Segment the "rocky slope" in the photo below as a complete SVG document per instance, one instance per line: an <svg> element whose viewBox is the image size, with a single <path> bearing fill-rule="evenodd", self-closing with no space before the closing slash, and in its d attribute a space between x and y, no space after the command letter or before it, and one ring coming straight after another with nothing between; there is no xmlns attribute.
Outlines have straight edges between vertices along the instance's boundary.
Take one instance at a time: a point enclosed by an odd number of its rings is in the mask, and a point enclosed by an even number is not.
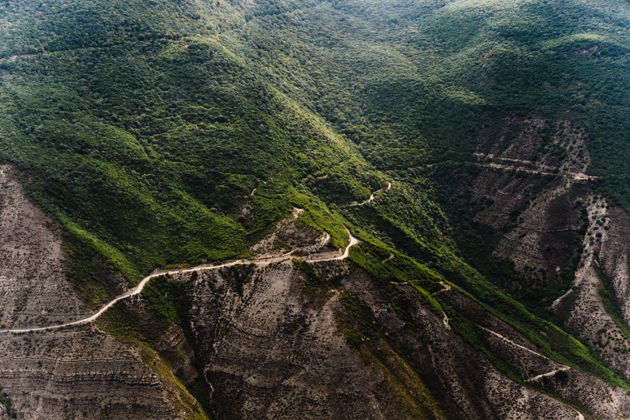
<svg viewBox="0 0 630 420"><path fill-rule="evenodd" d="M23 419L74 419L185 418L187 413L172 386L146 364L152 359L137 349L131 348L92 326L86 326L63 330L24 334L0 333L0 385L7 398L5 416ZM59 226L26 197L12 167L4 165L0 167L0 233L2 237L0 271L2 281L1 300L3 328L53 325L84 316L90 310L81 303L66 275L67 259Z"/></svg>
<svg viewBox="0 0 630 420"><path fill-rule="evenodd" d="M2 333L0 380L10 403L4 407L15 411L19 418L189 418L198 402L176 385L183 383L220 418L346 418L354 415L363 418L448 418L457 417L495 419L581 418L580 411L540 391L551 392L601 418L622 419L630 411L630 399L624 392L569 367L550 360L506 324L491 316L464 294L446 284L434 294L477 324L485 344L502 357L524 382L515 383L452 330L448 316L437 314L422 304L415 288L403 283L391 285L409 304L403 315L393 309L369 275L347 260L301 264L287 260L262 266L242 265L169 276L168 282L179 285L182 323L156 324L149 294L124 301L123 307L160 356L139 342L121 342L91 325L24 334ZM3 215L20 213L32 215L18 224L5 215L2 220L5 234L36 234L61 247L61 238L55 224L25 197L10 167L3 167ZM287 244L286 232L292 232L293 246L304 253L329 252L317 233L300 223L297 212L254 248L264 256ZM36 277L51 290L65 286L68 293L59 301L52 292L47 303L61 311L73 290L64 275L62 247L48 274ZM27 284L9 269L20 262L7 257L3 267L16 290ZM42 252L42 243L32 241L24 245L26 252ZM17 299L10 293L3 295L9 309ZM165 373L159 366L169 366L177 377ZM62 319L79 316L86 311L67 313ZM108 329L112 324L98 321Z"/></svg>
<svg viewBox="0 0 630 420"><path fill-rule="evenodd" d="M567 121L552 122L531 119L504 121L504 130L495 137L482 136L476 156L478 165L483 169L470 186L475 221L491 230L490 260L495 263L508 262L517 276L505 274L497 276L511 292L521 296L533 295L532 299L553 311L567 328L591 346L601 358L626 377L630 377L630 343L627 332L628 255L629 251L628 216L623 209L609 206L606 201L589 186L590 179L584 175L588 168L589 159L585 144L586 133L571 128ZM544 130L551 131L550 141L544 142ZM606 301L603 297L607 289L612 294ZM558 295L565 288L565 293Z"/></svg>
<svg viewBox="0 0 630 420"><path fill-rule="evenodd" d="M2 311L1 320L3 328L52 324L85 314L87 309L74 293L72 286L64 276L64 270L67 264L63 249L61 230L54 224L53 220L28 200L20 184L15 177L16 173L11 166L3 165L0 168L0 219L2 224L0 231L0 250L2 269L1 279Z"/></svg>
<svg viewBox="0 0 630 420"><path fill-rule="evenodd" d="M523 382L515 382L489 362L484 354L473 349L451 328L449 316L437 314L422 304L417 290L407 283L390 284L409 305L402 313L393 308L372 278L349 261L298 263L289 260L264 266L243 265L196 273L183 273L170 276L166 282L179 286L182 325L169 324L167 335L155 325L148 306L139 302L128 302L127 306L157 349L161 350L183 382L198 390L197 397L206 401L218 418L346 418L352 416L363 418L427 418L566 419L583 418L582 412L608 419L622 419L630 413L630 397L625 393L575 369L552 360L505 323L491 316L468 296L445 283L434 294L442 302L456 309L479 328L480 338ZM256 249L270 251L281 232L294 232L294 247L305 249L316 236L292 217L282 222ZM559 396L562 400L551 398L548 393Z"/></svg>

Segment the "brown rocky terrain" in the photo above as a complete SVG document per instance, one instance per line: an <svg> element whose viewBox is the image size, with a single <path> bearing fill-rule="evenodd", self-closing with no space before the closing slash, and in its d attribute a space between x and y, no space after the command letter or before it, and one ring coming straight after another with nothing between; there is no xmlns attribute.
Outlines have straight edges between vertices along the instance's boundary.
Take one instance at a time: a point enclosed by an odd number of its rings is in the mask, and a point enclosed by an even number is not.
<svg viewBox="0 0 630 420"><path fill-rule="evenodd" d="M122 310L147 341L135 342L113 337L111 320L29 333L10 333L17 328L53 325L90 316L91 311L82 306L64 272L66 265L59 227L26 198L11 167L3 167L2 190L2 233L9 238L18 236L32 238L21 243L21 252L6 252L2 268L7 281L3 298L15 321L7 326L0 339L0 383L10 402L4 406L6 418L15 410L19 418L33 419L100 418L192 418L202 401L213 418L387 418L582 419L588 414L605 419L621 419L630 415L630 398L625 392L542 354L532 343L445 281L434 295L476 324L486 345L505 361L521 382L509 378L482 353L472 348L451 327L449 318L424 304L416 289L405 283L389 284L409 305L404 318L389 305L374 279L346 259L350 246L343 252L328 247L328 235L310 230L299 222L299 210L278 225L272 233L251 250L259 255L256 260L170 271L164 279L179 286L182 323L157 322L144 293L124 300L114 310ZM30 308L21 296L30 296L30 292L43 294L55 318L20 318L21 308ZM601 201L593 200L587 208L599 220L603 214ZM619 254L610 253L605 262L619 268ZM593 246L588 247L581 265L590 267ZM565 312L574 317L584 312L577 303ZM622 225L611 225L611 235L623 235ZM291 251L310 262L292 261ZM25 265L23 261L38 260L46 264ZM611 364L624 361L607 356ZM577 283L576 291L589 290ZM52 245L57 253L47 252Z"/></svg>
<svg viewBox="0 0 630 420"><path fill-rule="evenodd" d="M10 166L0 166L0 221L2 225L0 232L0 253L1 259L0 286L2 305L1 321L4 328L52 324L85 314L86 308L74 293L72 286L64 276L64 270L67 263L63 248L61 230L42 211L29 202L15 176L15 172Z"/></svg>
<svg viewBox="0 0 630 420"><path fill-rule="evenodd" d="M505 283L507 288L518 295L528 290L554 284L569 289L561 296L540 302L556 314L564 326L595 349L599 356L626 377L630 377L630 344L619 323L628 321L628 257L630 250L628 215L621 208L611 208L604 199L593 191L588 184L590 177L586 175L589 159L585 145L586 133L573 129L567 121L551 122L534 119L504 121L504 131L494 136L482 136L476 156L483 169L471 185L473 205L476 209L475 220L492 231L491 261L508 261L518 277ZM614 289L614 295L606 307L602 297L604 286ZM611 307L620 307L625 321L614 320L610 313ZM549 293L540 298L549 298Z"/></svg>
<svg viewBox="0 0 630 420"><path fill-rule="evenodd" d="M147 356L89 325L64 330L16 334L3 333L0 337L0 385L18 419L75 419L184 418L187 414L168 383L146 364ZM27 198L16 177L16 171L7 165L0 167L0 240L1 318L5 328L51 325L85 316L89 311L81 302L65 274L67 263L60 227ZM11 414L5 405L5 418Z"/></svg>
<svg viewBox="0 0 630 420"><path fill-rule="evenodd" d="M630 399L626 394L578 371L553 361L535 350L534 346L505 324L491 316L453 288L440 293L444 299L476 321L485 334L484 340L533 388L521 385L505 377L480 353L470 348L441 317L422 305L412 287L402 284L395 287L414 304L411 320L401 320L383 298L368 276L345 261L315 265L320 278L337 285L323 292L312 285L307 274L287 261L263 267L230 267L197 275L185 274L173 276L174 281L185 284L189 332L174 334L179 337L188 336L188 348L196 348L197 364L207 385L208 395L220 418L316 418L388 418L394 415L404 418L434 418L451 417L511 419L568 419L583 418L580 412L535 390L539 388L557 393L602 418L621 419L630 411ZM373 328L372 334L357 341L349 340L357 309ZM171 364L182 366L182 372L192 371L173 353ZM436 404L434 396L438 394L449 403Z"/></svg>

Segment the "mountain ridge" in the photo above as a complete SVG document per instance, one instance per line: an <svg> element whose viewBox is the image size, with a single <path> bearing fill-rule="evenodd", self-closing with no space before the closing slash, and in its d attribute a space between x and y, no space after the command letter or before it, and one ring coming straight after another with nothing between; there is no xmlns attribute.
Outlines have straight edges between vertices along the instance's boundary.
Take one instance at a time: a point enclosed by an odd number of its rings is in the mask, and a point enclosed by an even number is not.
<svg viewBox="0 0 630 420"><path fill-rule="evenodd" d="M322 405L305 403L312 417L348 414L334 395L342 382L326 364L332 382L310 375L321 358L343 363L326 343L332 342L354 365L352 408L361 397L374 402L374 411L360 411L369 418L386 415L387 400L410 418L545 418L545 406L559 417L621 418L628 415L627 328L627 214L630 206L627 130L627 6L623 2L473 1L179 1L58 0L30 5L10 0L0 4L0 158L38 206L52 216L63 235L64 269L43 275L55 285L68 281L81 305L95 309L136 286L151 270L234 260L255 261L256 250L268 246L291 253L295 244L327 233L331 247L349 249L346 227L361 241L345 260L311 268L298 261L270 267L288 304L275 300L273 276L262 269L239 267L188 277L177 274L149 285L131 302L118 302L94 326L80 327L81 334L102 334L141 356L139 365L154 366L170 414L178 418L282 416L283 409L301 400L297 391L287 399L262 390L291 385ZM237 327L243 321L276 364L298 356L283 342L302 342L311 334L323 347L279 377L272 375ZM38 418L32 403L16 386L0 382L13 406L24 418ZM434 332L441 348L452 342L456 349L440 361L430 344ZM74 411L61 389L43 404ZM1 274L33 287L12 271L18 257L6 257ZM231 340L248 356L230 361L212 349L219 348L232 355ZM474 360L491 379L473 377L473 368L454 354ZM98 415L124 418L128 402ZM469 397L475 384L484 390L480 402ZM295 222L290 217L295 207L306 210ZM508 405L521 392L523 405ZM281 313L275 322L267 303ZM326 326L320 334L312 331L317 322ZM36 351L23 341L24 355ZM360 381L372 384L361 395ZM108 396L96 395L103 408ZM363 374L358 359L370 366ZM427 342L415 342L412 331Z"/></svg>

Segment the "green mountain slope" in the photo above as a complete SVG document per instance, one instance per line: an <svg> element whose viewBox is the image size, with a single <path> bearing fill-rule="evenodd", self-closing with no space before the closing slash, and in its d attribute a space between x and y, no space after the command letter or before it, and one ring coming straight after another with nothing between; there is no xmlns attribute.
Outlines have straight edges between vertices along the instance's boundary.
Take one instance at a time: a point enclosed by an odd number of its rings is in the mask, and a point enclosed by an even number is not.
<svg viewBox="0 0 630 420"><path fill-rule="evenodd" d="M346 245L345 225L363 242L350 259L370 275L389 304L404 313L406 307L390 282L411 283L425 307L454 320L453 329L508 377L522 382L504 359L480 339L478 327L455 302L433 295L445 280L487 313L506 322L550 358L622 388L630 389L627 377L613 369L588 346L558 326L558 320L528 301L527 306L491 281L475 253L477 236L467 197L458 189L479 171L472 164L480 136L500 137L506 119L566 120L588 132L589 175L597 176L592 188L630 212L630 144L628 140L628 50L630 10L624 1L471 0L229 1L115 1L63 0L27 3L11 0L0 3L0 161L20 168L31 196L63 225L77 289L94 306L116 293L98 278L110 268L120 271L131 285L155 268L247 257L251 247L296 207L306 208L305 224L332 234L332 245ZM390 184L394 186L368 206L347 206ZM557 150L556 159L565 160L567 151Z"/></svg>

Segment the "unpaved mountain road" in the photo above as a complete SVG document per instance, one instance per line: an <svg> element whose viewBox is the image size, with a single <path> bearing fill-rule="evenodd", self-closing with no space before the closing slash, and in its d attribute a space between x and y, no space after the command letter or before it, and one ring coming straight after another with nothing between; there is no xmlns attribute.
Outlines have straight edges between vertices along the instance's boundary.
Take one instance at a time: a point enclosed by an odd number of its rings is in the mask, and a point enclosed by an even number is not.
<svg viewBox="0 0 630 420"><path fill-rule="evenodd" d="M565 372L569 370L570 369L567 365L563 367L558 369L553 370L549 372L537 375L525 380L525 382L534 382L543 378L547 377L551 377L561 372Z"/></svg>
<svg viewBox="0 0 630 420"><path fill-rule="evenodd" d="M546 356L529 348L519 344L500 334L490 329L484 327L478 324L475 325L479 328L507 343L510 345L547 360L551 360ZM524 380L524 381L529 383L534 382L546 377L550 377L555 375L560 372L564 372L569 371L571 367L561 364L559 368L546 373L540 374ZM583 414L572 406L568 406L575 412L577 420L586 420Z"/></svg>
<svg viewBox="0 0 630 420"><path fill-rule="evenodd" d="M504 170L518 171L533 174L551 176L563 176L578 182L598 179L601 177L588 175L581 172L561 171L556 168L530 161L517 159L499 157L479 153L475 153L474 156L483 161L479 162L473 162L474 165L483 167Z"/></svg>
<svg viewBox="0 0 630 420"><path fill-rule="evenodd" d="M375 200L376 196L378 193L387 191L391 190L393 184L389 183L388 183L386 187L380 189L372 193L371 194L369 198L363 201L359 202L355 201L350 203L345 206L349 207L354 207L363 206L368 204Z"/></svg>
<svg viewBox="0 0 630 420"><path fill-rule="evenodd" d="M502 335L492 330L477 324L478 329L479 328L487 332L509 344L515 347L530 353L534 355L544 359L549 360L550 359L546 356L529 348L517 343Z"/></svg>
<svg viewBox="0 0 630 420"><path fill-rule="evenodd" d="M262 266L287 261L293 258L291 252L280 256L263 257L250 260L238 260L216 265L211 265L207 264L188 268L169 270L159 270L143 278L137 286L128 290L107 303L91 316L66 323L40 327L13 329L1 329L0 333L11 333L15 334L55 330L75 326L83 325L91 323L95 321L99 318L118 302L137 295L141 293L147 284L153 279L159 276L208 271L239 265L248 265L252 264ZM308 262L322 262L337 261L347 259L351 248L360 242L347 230L349 237L349 242L345 249L341 253L332 251L312 254L303 259ZM386 187L376 191L371 194L369 199L362 202L358 202L350 203L349 206L363 206L373 201L377 193L390 190L393 184L389 183ZM296 218L305 210L295 208L291 217ZM326 238L330 239L330 235L326 233ZM256 193L254 188L252 194Z"/></svg>
<svg viewBox="0 0 630 420"><path fill-rule="evenodd" d="M137 286L129 290L108 302L95 313L88 317L66 323L42 327L25 328L17 329L6 329L0 330L0 333L11 333L15 334L35 332L55 330L75 326L83 325L91 323L99 318L113 306L118 302L139 294L152 279L165 275L172 275L196 272L210 271L238 265L248 265L253 264L258 266L262 266L287 261L293 258L290 254L286 255L270 257L265 257L249 260L238 260L216 265L209 265L207 264L188 268L157 271L143 278ZM349 242L343 251L318 253L310 255L304 258L305 261L314 263L336 261L347 259L351 248L360 242L348 230Z"/></svg>

